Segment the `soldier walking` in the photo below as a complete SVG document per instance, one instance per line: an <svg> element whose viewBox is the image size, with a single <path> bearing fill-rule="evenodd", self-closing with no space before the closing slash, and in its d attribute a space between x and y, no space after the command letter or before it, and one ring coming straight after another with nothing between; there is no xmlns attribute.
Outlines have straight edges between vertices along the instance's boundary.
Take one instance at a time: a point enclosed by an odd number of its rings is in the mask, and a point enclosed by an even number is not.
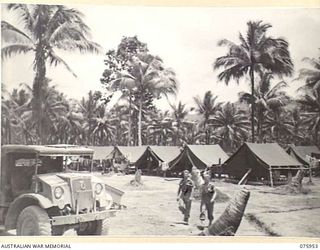
<svg viewBox="0 0 320 250"><path fill-rule="evenodd" d="M201 187L201 199L200 210L200 214L203 214L204 212L203 208L204 206L207 211L207 214L209 222L209 226L211 225L214 218L213 215L214 206L214 202L216 198L216 191L214 185L210 183L210 176L206 171L203 176L204 182L204 183Z"/></svg>
<svg viewBox="0 0 320 250"><path fill-rule="evenodd" d="M180 199L183 201L185 209L184 210L184 219L183 219L186 224L188 224L189 220L193 195L194 184L191 178L190 172L187 170L186 169L183 173L183 179L180 181L178 191L178 196L177 200L179 201Z"/></svg>

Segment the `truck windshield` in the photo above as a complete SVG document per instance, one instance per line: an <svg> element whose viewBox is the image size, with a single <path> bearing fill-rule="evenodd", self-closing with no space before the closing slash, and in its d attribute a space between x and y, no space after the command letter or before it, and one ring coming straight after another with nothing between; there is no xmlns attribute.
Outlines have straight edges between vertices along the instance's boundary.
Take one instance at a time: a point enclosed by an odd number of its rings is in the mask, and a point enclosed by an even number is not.
<svg viewBox="0 0 320 250"><path fill-rule="evenodd" d="M26 154L22 155L15 154L13 158L14 162L14 171L26 171L30 171L30 173L35 173L35 169L37 172L37 174L53 173L69 171L91 171L92 158L89 156L74 155L70 156L41 156L37 157L33 155Z"/></svg>
<svg viewBox="0 0 320 250"><path fill-rule="evenodd" d="M92 160L90 157L86 156L64 156L63 159L64 157L63 163L64 161L64 170L69 171L89 171L91 170Z"/></svg>

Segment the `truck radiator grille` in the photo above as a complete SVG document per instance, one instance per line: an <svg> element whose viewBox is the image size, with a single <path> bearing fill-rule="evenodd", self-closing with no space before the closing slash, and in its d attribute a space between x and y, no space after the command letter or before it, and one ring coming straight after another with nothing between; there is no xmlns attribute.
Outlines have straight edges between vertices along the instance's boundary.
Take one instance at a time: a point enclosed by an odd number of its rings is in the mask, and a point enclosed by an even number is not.
<svg viewBox="0 0 320 250"><path fill-rule="evenodd" d="M86 212L88 212L93 209L94 205L93 191L92 189L91 178L83 178L79 179L75 179L71 181L71 187L73 195L73 209L75 212L79 212L85 209L90 210Z"/></svg>

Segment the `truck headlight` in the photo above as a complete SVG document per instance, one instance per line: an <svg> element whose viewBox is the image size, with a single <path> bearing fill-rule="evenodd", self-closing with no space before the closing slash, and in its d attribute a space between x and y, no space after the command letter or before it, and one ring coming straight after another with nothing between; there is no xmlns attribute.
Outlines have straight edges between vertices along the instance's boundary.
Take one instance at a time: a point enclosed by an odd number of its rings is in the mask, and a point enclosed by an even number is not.
<svg viewBox="0 0 320 250"><path fill-rule="evenodd" d="M54 191L54 195L56 199L60 199L62 196L64 192L63 188L59 186L55 188Z"/></svg>
<svg viewBox="0 0 320 250"><path fill-rule="evenodd" d="M103 188L102 184L98 183L95 185L95 193L98 195L102 192Z"/></svg>

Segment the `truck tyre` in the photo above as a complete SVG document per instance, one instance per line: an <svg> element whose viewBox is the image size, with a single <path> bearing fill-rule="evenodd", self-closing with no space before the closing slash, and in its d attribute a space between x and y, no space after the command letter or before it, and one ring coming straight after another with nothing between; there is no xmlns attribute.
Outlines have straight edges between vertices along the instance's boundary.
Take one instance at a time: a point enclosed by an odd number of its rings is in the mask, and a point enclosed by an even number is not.
<svg viewBox="0 0 320 250"><path fill-rule="evenodd" d="M38 206L29 206L23 209L18 217L17 224L17 235L44 236L49 236L53 233L52 232L49 216L48 216L47 212Z"/></svg>
<svg viewBox="0 0 320 250"><path fill-rule="evenodd" d="M103 219L105 220L99 220L91 222L90 223L85 229L79 230L77 232L78 235L108 235L109 229L109 220L107 219Z"/></svg>
<svg viewBox="0 0 320 250"><path fill-rule="evenodd" d="M97 221L96 235L108 235L109 233L109 220L107 219L103 219L105 220L101 220Z"/></svg>

